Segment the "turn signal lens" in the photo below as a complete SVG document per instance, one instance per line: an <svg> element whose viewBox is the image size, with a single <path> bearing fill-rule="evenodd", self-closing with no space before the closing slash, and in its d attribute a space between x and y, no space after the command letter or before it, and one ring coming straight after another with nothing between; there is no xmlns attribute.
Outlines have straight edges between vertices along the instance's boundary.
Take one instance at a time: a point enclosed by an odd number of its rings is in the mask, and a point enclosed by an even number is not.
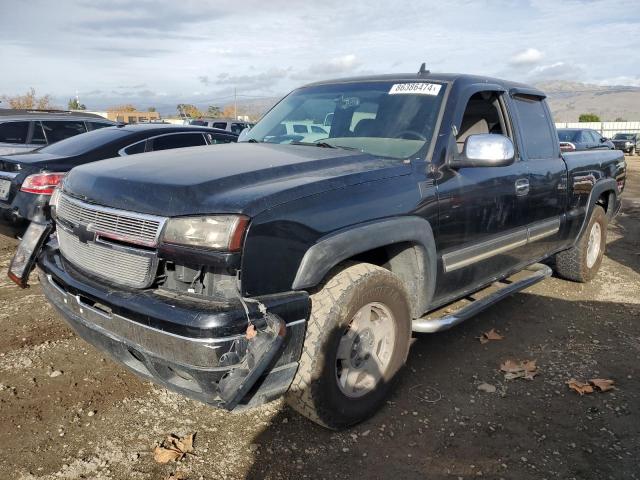
<svg viewBox="0 0 640 480"><path fill-rule="evenodd" d="M24 181L21 187L22 192L47 195L52 195L56 186L62 181L66 174L66 172L49 172L45 173L39 173L28 176Z"/></svg>

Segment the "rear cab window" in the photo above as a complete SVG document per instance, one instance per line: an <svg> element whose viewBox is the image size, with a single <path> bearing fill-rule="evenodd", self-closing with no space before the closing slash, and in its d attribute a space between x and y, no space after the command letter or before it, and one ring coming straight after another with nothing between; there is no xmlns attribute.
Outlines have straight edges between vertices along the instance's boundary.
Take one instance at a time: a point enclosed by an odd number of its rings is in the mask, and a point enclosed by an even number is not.
<svg viewBox="0 0 640 480"><path fill-rule="evenodd" d="M541 159L552 158L556 152L557 136L552 133L550 117L549 119L543 99L532 95L515 95L513 98L522 138L522 146L525 154L528 159Z"/></svg>

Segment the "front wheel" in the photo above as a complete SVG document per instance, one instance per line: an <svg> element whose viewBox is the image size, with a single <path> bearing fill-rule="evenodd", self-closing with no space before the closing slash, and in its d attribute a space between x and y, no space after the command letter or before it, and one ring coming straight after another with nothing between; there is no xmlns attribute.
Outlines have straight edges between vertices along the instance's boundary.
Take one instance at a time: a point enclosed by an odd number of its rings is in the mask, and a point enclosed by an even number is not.
<svg viewBox="0 0 640 480"><path fill-rule="evenodd" d="M596 205L593 211L589 222L585 231L575 246L568 250L561 252L556 255L556 271L561 277L578 282L584 283L593 279L599 270L604 255L606 243L606 232L608 224L608 219L604 210L600 205Z"/></svg>
<svg viewBox="0 0 640 480"><path fill-rule="evenodd" d="M408 353L411 330L410 311L407 295L400 280L392 273L374 264L346 264L333 271L319 290L311 295L312 307L299 368L287 396L288 403L297 411L322 426L333 429L344 428L362 421L375 413L384 401L395 376L405 361Z"/></svg>

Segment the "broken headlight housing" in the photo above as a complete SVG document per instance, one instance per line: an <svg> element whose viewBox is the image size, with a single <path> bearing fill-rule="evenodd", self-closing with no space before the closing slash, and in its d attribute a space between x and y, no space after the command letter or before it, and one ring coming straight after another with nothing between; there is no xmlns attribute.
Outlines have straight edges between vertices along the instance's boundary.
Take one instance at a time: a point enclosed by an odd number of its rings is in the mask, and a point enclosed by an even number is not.
<svg viewBox="0 0 640 480"><path fill-rule="evenodd" d="M212 216L178 217L169 219L164 229L162 240L164 243L203 248L220 251L237 251L241 249L245 231L248 224L248 218L240 215L210 215Z"/></svg>

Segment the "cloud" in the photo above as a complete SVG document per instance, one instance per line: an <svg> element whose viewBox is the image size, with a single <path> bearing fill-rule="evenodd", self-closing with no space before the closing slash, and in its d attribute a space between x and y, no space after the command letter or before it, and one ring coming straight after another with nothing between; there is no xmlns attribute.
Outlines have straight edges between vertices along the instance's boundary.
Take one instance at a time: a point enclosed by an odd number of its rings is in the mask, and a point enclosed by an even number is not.
<svg viewBox="0 0 640 480"><path fill-rule="evenodd" d="M528 77L529 81L537 82L547 80L573 80L584 77L584 70L581 66L571 63L559 61L552 64L538 66L529 72Z"/></svg>
<svg viewBox="0 0 640 480"><path fill-rule="evenodd" d="M525 66L534 65L538 63L543 59L544 55L542 52L534 48L528 48L512 56L509 63L514 66Z"/></svg>
<svg viewBox="0 0 640 480"><path fill-rule="evenodd" d="M322 75L326 74L329 75L350 73L351 72L361 65L354 53L342 56L336 57L324 62L313 64L309 67L308 72L314 75Z"/></svg>
<svg viewBox="0 0 640 480"><path fill-rule="evenodd" d="M44 0L0 0L0 64L4 67L0 94L15 94L33 86L37 91L68 99L76 91L139 92L144 88L121 88L117 86L145 84L144 90L163 92L178 103L190 103L197 99L228 96L236 87L238 95L257 96L281 95L303 83L329 78L374 73L415 72L425 59L430 70L480 74L524 81L542 78L564 78L581 82L612 81L637 83L638 65L629 59L640 50L640 18L629 14L634 0L589 0L589 8L575 8L584 1L529 0L525 2L454 0L449 2L394 0L383 2L331 0L297 3L292 10L290 0L246 0L242 3L162 0L66 0L62 9L58 3ZM607 52L594 62L593 52ZM85 97L82 102L90 105L93 99Z"/></svg>
<svg viewBox="0 0 640 480"><path fill-rule="evenodd" d="M287 78L291 71L291 68L280 68L274 67L266 70L266 71L254 74L233 75L227 72L222 72L217 75L218 84L225 84L249 90L272 87L280 80Z"/></svg>

